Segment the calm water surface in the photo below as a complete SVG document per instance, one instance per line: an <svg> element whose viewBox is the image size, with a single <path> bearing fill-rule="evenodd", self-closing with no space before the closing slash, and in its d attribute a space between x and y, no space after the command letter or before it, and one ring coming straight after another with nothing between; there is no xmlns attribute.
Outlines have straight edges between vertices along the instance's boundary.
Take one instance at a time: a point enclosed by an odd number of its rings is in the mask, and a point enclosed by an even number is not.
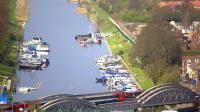
<svg viewBox="0 0 200 112"><path fill-rule="evenodd" d="M74 36L78 34L84 34L89 32L89 26L92 26L93 32L95 29L95 27L91 21L89 21L88 17L84 15L76 13L77 4L68 3L67 0L30 0L30 17L25 30L24 39L31 39L36 36L42 36L50 45L51 50L49 54L50 64L48 68L43 71L35 71L29 72L27 71L17 70L17 79L21 81L17 85L17 87L24 86L32 87L36 87L37 83L41 81L41 87L36 91L29 94L25 94L17 92L14 96L14 100L16 101L31 100L48 95L59 94L77 94L88 93L103 92L108 90L101 85L95 83L95 79L98 74L97 68L95 66L95 58L105 54L108 54L108 50L105 44L98 46L96 45L89 48L83 48L74 40Z"/></svg>

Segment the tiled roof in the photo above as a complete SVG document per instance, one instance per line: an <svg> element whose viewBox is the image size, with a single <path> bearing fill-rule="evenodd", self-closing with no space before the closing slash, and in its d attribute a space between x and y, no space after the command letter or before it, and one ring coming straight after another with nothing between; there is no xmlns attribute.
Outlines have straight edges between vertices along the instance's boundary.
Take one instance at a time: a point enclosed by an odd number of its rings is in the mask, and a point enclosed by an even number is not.
<svg viewBox="0 0 200 112"><path fill-rule="evenodd" d="M163 1L161 2L157 5L161 8L165 7L169 7L174 8L179 5L182 5L183 2L181 1L169 1L167 2ZM195 0L197 1L190 1L191 4L195 7L200 7L200 0Z"/></svg>
<svg viewBox="0 0 200 112"><path fill-rule="evenodd" d="M191 1L191 2L193 6L197 6L200 7L200 1Z"/></svg>
<svg viewBox="0 0 200 112"><path fill-rule="evenodd" d="M159 6L160 8L170 6L168 7L175 8L177 6L182 4L182 2L180 1L173 1L165 2L163 1L159 3Z"/></svg>
<svg viewBox="0 0 200 112"><path fill-rule="evenodd" d="M184 56L183 55L182 60L190 59L193 59L200 58L200 55L194 55L190 56Z"/></svg>

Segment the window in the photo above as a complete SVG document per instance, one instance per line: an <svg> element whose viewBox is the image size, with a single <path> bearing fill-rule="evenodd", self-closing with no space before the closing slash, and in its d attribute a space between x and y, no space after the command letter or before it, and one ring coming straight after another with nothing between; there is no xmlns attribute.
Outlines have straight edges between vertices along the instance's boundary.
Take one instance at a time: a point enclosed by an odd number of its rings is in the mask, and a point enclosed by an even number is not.
<svg viewBox="0 0 200 112"><path fill-rule="evenodd" d="M189 59L188 58L187 63L191 63L191 60Z"/></svg>
<svg viewBox="0 0 200 112"><path fill-rule="evenodd" d="M199 61L199 59L195 59L195 63L198 63Z"/></svg>

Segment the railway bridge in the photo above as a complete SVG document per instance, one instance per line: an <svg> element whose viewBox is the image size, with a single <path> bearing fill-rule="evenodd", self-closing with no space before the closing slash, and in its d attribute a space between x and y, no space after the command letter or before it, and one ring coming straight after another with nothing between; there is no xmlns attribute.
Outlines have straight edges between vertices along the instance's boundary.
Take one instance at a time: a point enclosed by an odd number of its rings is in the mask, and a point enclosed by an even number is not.
<svg viewBox="0 0 200 112"><path fill-rule="evenodd" d="M40 109L43 110L50 111L54 111L58 109L63 110L70 110L74 109L75 106L77 109L85 111L85 108L88 112L89 110L94 111L94 110L99 111L104 111L108 112L112 110L117 110L121 111L126 110L136 110L139 108L143 108L161 106L167 105L184 104L191 103L198 104L199 102L199 94L187 88L180 85L172 84L165 84L167 85L162 85L154 87L140 94L138 93L133 94L121 93L120 92L116 93L99 93L95 94L75 95L58 95L50 96L39 99L40 100L47 101L48 102L41 106L40 105Z"/></svg>
<svg viewBox="0 0 200 112"><path fill-rule="evenodd" d="M199 94L194 91L180 85L172 84L166 84L164 85L156 86L152 88L141 93L141 92L134 93L114 92L101 93L87 94L77 95L61 94L48 96L41 98L37 99L37 101L33 101L37 102L36 108L42 111L53 112L57 111L68 112L86 112L84 111L91 112L109 112L115 110L119 111L132 110L137 110L140 108L156 107L159 106L170 105L183 104L192 103L198 106L199 100ZM35 104L32 101L28 103L30 103Z"/></svg>

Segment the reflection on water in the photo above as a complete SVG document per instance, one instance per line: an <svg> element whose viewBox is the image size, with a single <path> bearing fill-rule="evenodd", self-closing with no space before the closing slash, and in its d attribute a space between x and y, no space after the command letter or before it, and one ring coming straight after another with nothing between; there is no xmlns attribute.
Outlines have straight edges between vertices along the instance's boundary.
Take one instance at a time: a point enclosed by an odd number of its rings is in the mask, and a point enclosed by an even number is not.
<svg viewBox="0 0 200 112"><path fill-rule="evenodd" d="M89 48L84 48L79 45L74 39L75 35L80 34L85 34L89 32L91 27L92 31L95 31L95 25L89 21L87 16L76 13L77 4L72 4L67 2L67 0L30 0L30 18L27 24L24 35L25 39L29 40L35 37L40 36L50 44L50 50L49 54L38 52L40 56L44 56L48 55L50 62L50 66L42 71L29 71L17 70L17 80L19 81L17 84L17 88L22 86L25 87L34 87L39 89L30 93L25 94L18 92L14 95L14 100L18 101L25 100L31 100L48 95L57 94L74 94L91 93L107 91L102 85L96 83L95 79L98 75L98 71L95 65L95 58L109 53L103 39L101 46L95 45Z"/></svg>

